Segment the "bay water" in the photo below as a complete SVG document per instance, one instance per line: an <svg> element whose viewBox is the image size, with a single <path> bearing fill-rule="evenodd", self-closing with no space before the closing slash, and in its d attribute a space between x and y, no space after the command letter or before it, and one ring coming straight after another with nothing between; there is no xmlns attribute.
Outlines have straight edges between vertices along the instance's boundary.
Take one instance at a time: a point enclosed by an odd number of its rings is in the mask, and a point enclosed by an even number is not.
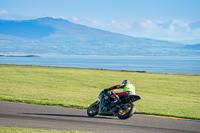
<svg viewBox="0 0 200 133"><path fill-rule="evenodd" d="M45 55L44 57L43 55L39 57L6 57L4 56L0 57L0 64L12 64L37 65L52 66L73 67L91 68L104 69L125 70L144 71L149 72L170 73L181 73L196 74L200 74L200 57L169 57L147 56L136 57L122 56L78 56L80 55L74 56L65 56L61 55L57 56L53 55L49 56Z"/></svg>

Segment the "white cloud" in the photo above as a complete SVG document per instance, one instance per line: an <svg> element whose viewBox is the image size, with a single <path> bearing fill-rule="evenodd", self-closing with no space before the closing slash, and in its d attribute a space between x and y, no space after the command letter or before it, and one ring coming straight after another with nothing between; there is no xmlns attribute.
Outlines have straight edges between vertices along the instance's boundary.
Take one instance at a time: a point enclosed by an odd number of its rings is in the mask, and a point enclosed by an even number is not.
<svg viewBox="0 0 200 133"><path fill-rule="evenodd" d="M151 34L155 34L161 31L162 29L162 27L160 25L164 23L162 21L152 22L154 21L147 19L149 20L140 21L136 23L139 23L139 27L136 29L143 31L143 34L146 34L148 36L149 33L151 36Z"/></svg>
<svg viewBox="0 0 200 133"><path fill-rule="evenodd" d="M110 22L110 26L111 26L116 29L119 30L128 30L132 28L131 24L123 22L118 22L115 20L111 20Z"/></svg>
<svg viewBox="0 0 200 133"><path fill-rule="evenodd" d="M178 20L174 20L173 19L172 24L175 24L181 27L188 27L188 23L183 21Z"/></svg>
<svg viewBox="0 0 200 133"><path fill-rule="evenodd" d="M167 21L157 20L159 21L154 21L149 19L140 21L128 22L123 22L118 20L118 21L113 19L106 21L100 20L102 21L94 20L87 20L78 18L74 16L67 19L75 23L84 25L95 28L113 32L119 33L136 37L140 37L151 38L161 40L173 41L190 40L200 38L200 27L194 28L190 28L190 23L185 21L179 20L174 19L174 20Z"/></svg>
<svg viewBox="0 0 200 133"><path fill-rule="evenodd" d="M189 24L190 23L179 20L173 20L172 23L173 24L181 28L184 28L189 31L190 30L189 25Z"/></svg>
<svg viewBox="0 0 200 133"><path fill-rule="evenodd" d="M73 21L78 21L79 19L77 17L73 16L69 18Z"/></svg>
<svg viewBox="0 0 200 133"><path fill-rule="evenodd" d="M150 29L157 28L157 25L155 24L150 20L146 20L141 22L140 23L141 27L145 29Z"/></svg>
<svg viewBox="0 0 200 133"><path fill-rule="evenodd" d="M170 31L174 31L175 29L175 27L172 23L170 26L169 24L169 29Z"/></svg>
<svg viewBox="0 0 200 133"><path fill-rule="evenodd" d="M0 13L0 15L3 15L8 13L9 12L5 10L1 10Z"/></svg>
<svg viewBox="0 0 200 133"><path fill-rule="evenodd" d="M134 36L141 37L152 38L162 40L175 41L186 40L194 40L200 38L200 30L199 31L198 28L200 29L200 27L200 26L197 28L193 28L193 30L190 26L190 23L185 21L180 20L176 20L164 21L154 21L147 19L149 20L138 21L133 24L137 25L132 30L132 31L128 33L129 35Z"/></svg>
<svg viewBox="0 0 200 133"><path fill-rule="evenodd" d="M91 21L83 19L80 19L76 17L69 17L68 20L75 23L84 25L95 28L104 30L113 32L122 33L126 33L124 32L132 29L132 25L129 23L123 22L119 22L113 19L114 20L104 21L93 20Z"/></svg>
<svg viewBox="0 0 200 133"><path fill-rule="evenodd" d="M106 27L104 25L106 24L103 23L95 20L91 22L93 23L92 24L96 27L102 27L100 28Z"/></svg>
<svg viewBox="0 0 200 133"><path fill-rule="evenodd" d="M69 16L71 17L67 17L67 21L68 20L74 23L88 26L91 26L92 22L93 21L89 21L85 19L79 18L75 16Z"/></svg>

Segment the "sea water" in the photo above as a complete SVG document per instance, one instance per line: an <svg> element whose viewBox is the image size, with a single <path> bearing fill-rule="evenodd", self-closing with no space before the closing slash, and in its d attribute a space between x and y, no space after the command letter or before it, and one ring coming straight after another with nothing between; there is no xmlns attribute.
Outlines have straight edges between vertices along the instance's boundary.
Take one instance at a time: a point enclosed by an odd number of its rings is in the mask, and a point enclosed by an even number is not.
<svg viewBox="0 0 200 133"><path fill-rule="evenodd" d="M93 68L102 69L126 70L143 71L150 72L171 73L183 73L196 74L200 74L200 57L169 57L147 56L136 57L122 56L65 56L62 55L58 56L51 56L29 57L6 57L4 56L0 57L0 64L14 64L35 65L53 66L72 67Z"/></svg>

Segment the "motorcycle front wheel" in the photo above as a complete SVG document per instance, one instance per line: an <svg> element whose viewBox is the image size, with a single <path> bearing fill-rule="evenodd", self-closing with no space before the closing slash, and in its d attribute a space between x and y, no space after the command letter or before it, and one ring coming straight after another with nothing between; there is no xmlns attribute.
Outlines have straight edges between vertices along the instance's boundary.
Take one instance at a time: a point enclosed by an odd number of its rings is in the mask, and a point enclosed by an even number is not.
<svg viewBox="0 0 200 133"><path fill-rule="evenodd" d="M131 102L125 104L123 105L127 108L125 109L119 109L118 113L117 114L118 118L121 119L128 119L129 118L134 114L135 110L135 105Z"/></svg>
<svg viewBox="0 0 200 133"><path fill-rule="evenodd" d="M88 116L94 116L98 114L99 107L99 103L94 102L94 103L89 106L87 110L87 112Z"/></svg>

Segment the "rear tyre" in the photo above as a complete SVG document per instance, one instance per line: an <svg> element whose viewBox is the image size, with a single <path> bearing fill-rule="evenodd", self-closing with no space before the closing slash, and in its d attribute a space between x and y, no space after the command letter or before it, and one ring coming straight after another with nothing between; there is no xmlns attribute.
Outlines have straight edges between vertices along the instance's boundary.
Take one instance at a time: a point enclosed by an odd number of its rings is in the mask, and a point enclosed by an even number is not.
<svg viewBox="0 0 200 133"><path fill-rule="evenodd" d="M87 112L88 116L94 116L98 114L99 107L99 103L96 103L96 102L92 104L88 107Z"/></svg>
<svg viewBox="0 0 200 133"><path fill-rule="evenodd" d="M126 108L125 110L121 109L120 108L117 114L118 118L121 119L127 119L131 117L134 113L136 108L135 109L135 105L131 102L127 103L123 105L127 107Z"/></svg>

